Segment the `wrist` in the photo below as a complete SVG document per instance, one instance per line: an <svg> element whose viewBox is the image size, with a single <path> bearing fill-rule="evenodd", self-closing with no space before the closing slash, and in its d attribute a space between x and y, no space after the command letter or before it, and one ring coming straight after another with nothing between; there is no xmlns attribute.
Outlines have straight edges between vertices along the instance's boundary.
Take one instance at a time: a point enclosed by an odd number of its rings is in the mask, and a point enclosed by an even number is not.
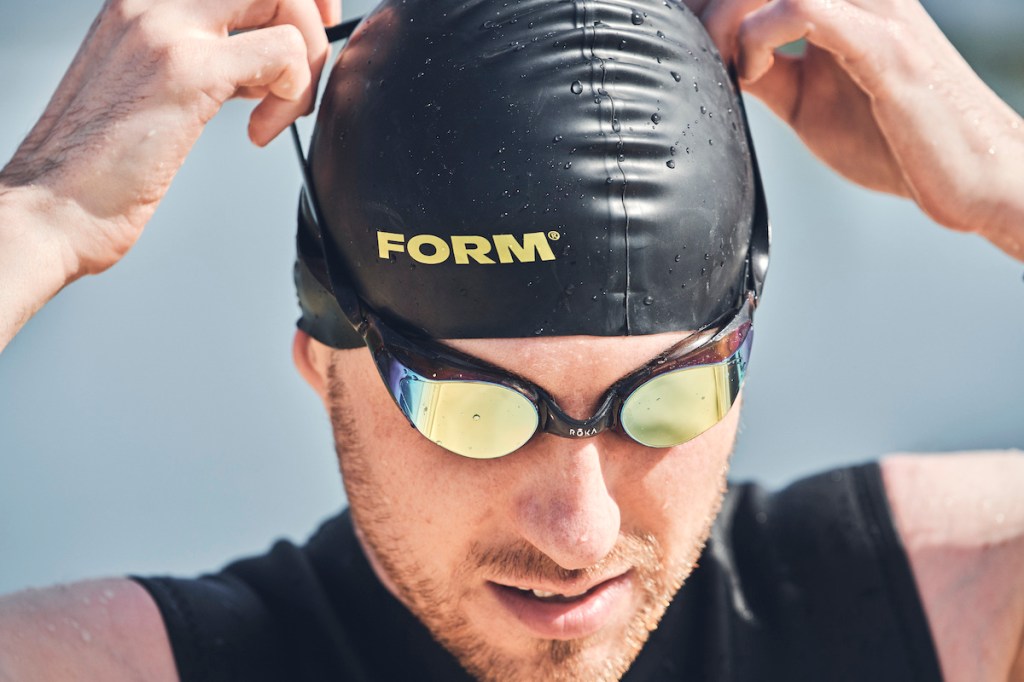
<svg viewBox="0 0 1024 682"><path fill-rule="evenodd" d="M984 152L990 172L988 209L978 230L986 239L1012 257L1024 263L1024 195L1021 191L1020 179L1024 174L1024 120L1005 104L1004 125L999 126L998 133L992 136L991 146Z"/></svg>
<svg viewBox="0 0 1024 682"><path fill-rule="evenodd" d="M75 261L61 236L61 208L48 200L40 192L30 187L20 188L9 187L0 182L0 351L4 348L24 324L47 302L75 277Z"/></svg>
<svg viewBox="0 0 1024 682"><path fill-rule="evenodd" d="M0 244L3 252L12 257L0 259L4 269L0 274L0 278L8 281L10 272L16 271L22 281L34 282L42 289L52 290L50 296L81 276L78 259L71 248L62 227L82 220L73 216L73 208L54 198L44 189L33 185L15 186L5 183L0 176Z"/></svg>

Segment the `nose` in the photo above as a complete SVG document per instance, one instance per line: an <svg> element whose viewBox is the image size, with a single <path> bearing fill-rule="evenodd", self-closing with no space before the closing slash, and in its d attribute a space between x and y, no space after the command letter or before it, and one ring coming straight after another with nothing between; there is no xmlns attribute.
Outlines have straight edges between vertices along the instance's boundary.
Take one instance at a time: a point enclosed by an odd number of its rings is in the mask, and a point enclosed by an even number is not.
<svg viewBox="0 0 1024 682"><path fill-rule="evenodd" d="M530 475L518 493L514 504L515 524L520 535L564 569L579 569L592 566L608 555L616 543L620 528L620 510L609 489L599 444L601 437L577 441L548 436L540 438L529 462Z"/></svg>

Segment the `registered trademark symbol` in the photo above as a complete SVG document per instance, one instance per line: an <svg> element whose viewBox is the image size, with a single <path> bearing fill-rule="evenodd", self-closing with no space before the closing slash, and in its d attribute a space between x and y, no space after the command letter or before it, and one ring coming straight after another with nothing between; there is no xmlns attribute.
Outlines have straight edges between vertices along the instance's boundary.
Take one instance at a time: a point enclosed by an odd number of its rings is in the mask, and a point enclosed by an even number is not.
<svg viewBox="0 0 1024 682"><path fill-rule="evenodd" d="M550 231L548 234L548 238L553 241L556 241L560 239L560 233L556 231Z"/></svg>

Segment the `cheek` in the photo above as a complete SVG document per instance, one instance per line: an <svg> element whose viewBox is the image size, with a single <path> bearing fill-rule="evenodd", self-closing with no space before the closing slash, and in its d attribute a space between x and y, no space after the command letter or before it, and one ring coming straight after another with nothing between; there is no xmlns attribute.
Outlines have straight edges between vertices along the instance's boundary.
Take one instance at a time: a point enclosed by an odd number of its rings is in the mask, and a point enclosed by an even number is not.
<svg viewBox="0 0 1024 682"><path fill-rule="evenodd" d="M620 505L624 529L653 533L658 537L670 561L690 560L697 545L704 540L721 503L729 460L736 434L740 408L738 402L721 421L695 440L664 451L657 457L647 459L643 465L637 466L651 451L632 452L628 470L618 472L616 489L613 493Z"/></svg>
<svg viewBox="0 0 1024 682"><path fill-rule="evenodd" d="M336 430L340 467L351 507L361 527L411 551L417 551L412 546L437 549L432 556L442 560L444 547L467 547L473 542L472 533L491 513L493 499L492 482L486 464L458 457L431 443L414 429L400 412L364 351L356 362L347 363L341 375L344 384L343 395L334 397L336 414L339 402L351 425L349 438Z"/></svg>

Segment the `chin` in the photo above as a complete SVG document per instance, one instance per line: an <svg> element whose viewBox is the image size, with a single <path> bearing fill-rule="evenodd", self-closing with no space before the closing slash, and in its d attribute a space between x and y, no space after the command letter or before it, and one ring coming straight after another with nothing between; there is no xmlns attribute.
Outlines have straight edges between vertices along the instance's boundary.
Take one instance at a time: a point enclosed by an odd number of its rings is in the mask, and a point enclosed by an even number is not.
<svg viewBox="0 0 1024 682"><path fill-rule="evenodd" d="M632 664L665 611L669 598L657 603L646 603L626 625L609 632L602 632L585 638L570 640L533 640L514 650L509 649L506 642L493 641L497 627L486 636L470 632L434 631L441 641L473 676L484 682L582 681L591 682L611 682L620 679Z"/></svg>
<svg viewBox="0 0 1024 682"><path fill-rule="evenodd" d="M575 639L559 640L533 637L521 631L501 615L480 606L476 599L466 594L443 601L411 603L403 599L439 642L449 650L469 673L482 682L511 682L564 681L611 682L620 679L636 659L652 631L656 628L672 599L695 565L691 560L648 574L637 581L635 597L626 613L592 635ZM691 555L699 555L700 546Z"/></svg>

